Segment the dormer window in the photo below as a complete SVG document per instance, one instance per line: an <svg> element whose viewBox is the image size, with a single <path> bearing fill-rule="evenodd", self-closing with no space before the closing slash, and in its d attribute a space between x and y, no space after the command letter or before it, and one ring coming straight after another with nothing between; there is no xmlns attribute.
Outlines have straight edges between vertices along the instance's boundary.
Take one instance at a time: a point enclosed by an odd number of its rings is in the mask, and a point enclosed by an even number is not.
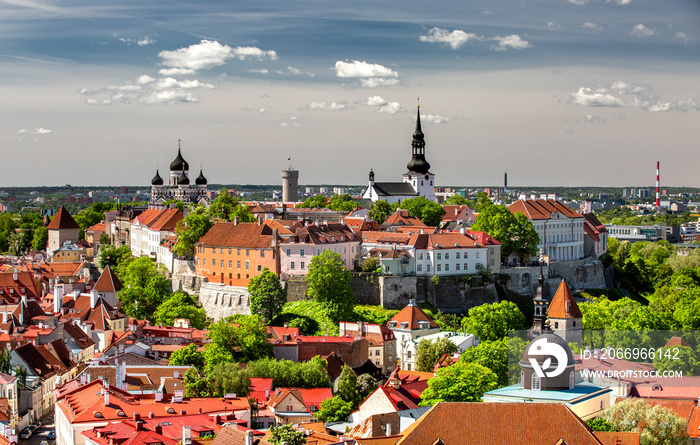
<svg viewBox="0 0 700 445"><path fill-rule="evenodd" d="M389 328L396 328L397 324L397 322L395 321L390 321L389 324Z"/></svg>
<svg viewBox="0 0 700 445"><path fill-rule="evenodd" d="M409 329L408 328L409 323L407 322L402 322L401 324L401 328L405 329Z"/></svg>

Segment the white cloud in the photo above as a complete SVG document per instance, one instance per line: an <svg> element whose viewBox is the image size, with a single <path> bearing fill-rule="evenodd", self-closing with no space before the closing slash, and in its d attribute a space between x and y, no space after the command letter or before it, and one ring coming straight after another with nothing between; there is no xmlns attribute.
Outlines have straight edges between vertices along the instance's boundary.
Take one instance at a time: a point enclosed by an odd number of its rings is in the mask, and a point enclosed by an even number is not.
<svg viewBox="0 0 700 445"><path fill-rule="evenodd" d="M653 28L649 28L644 25L640 23L640 24L635 25L630 32L631 35L642 38L644 37L648 37L652 36L656 34L656 32Z"/></svg>
<svg viewBox="0 0 700 445"><path fill-rule="evenodd" d="M598 107L612 107L623 106L623 102L618 98L611 94L598 92L586 87L581 87L577 92L571 94L571 100L575 105Z"/></svg>
<svg viewBox="0 0 700 445"><path fill-rule="evenodd" d="M455 50L462 46L470 40L483 40L483 36L480 36L474 33L467 33L462 30L457 30L449 31L445 29L434 27L428 33L428 35L419 35L420 41L431 43L442 43L447 44L454 50Z"/></svg>
<svg viewBox="0 0 700 445"><path fill-rule="evenodd" d="M612 2L617 4L618 5L628 5L632 3L632 0L606 0L607 3L611 3Z"/></svg>
<svg viewBox="0 0 700 445"><path fill-rule="evenodd" d="M249 69L248 71L249 73L260 74L265 74L265 75L269 73L269 70L267 69Z"/></svg>
<svg viewBox="0 0 700 445"><path fill-rule="evenodd" d="M25 129L20 129L18 132L18 134L29 134L29 131Z"/></svg>
<svg viewBox="0 0 700 445"><path fill-rule="evenodd" d="M147 75L142 75L137 79L137 83L144 85L152 82L156 80L155 79Z"/></svg>
<svg viewBox="0 0 700 445"><path fill-rule="evenodd" d="M40 135L51 134L52 134L52 130L43 128L36 128L38 129L34 129L34 134Z"/></svg>
<svg viewBox="0 0 700 445"><path fill-rule="evenodd" d="M341 111L347 109L348 107L347 103L343 101L339 102L315 102L315 101L306 105L305 109L310 110L336 111Z"/></svg>
<svg viewBox="0 0 700 445"><path fill-rule="evenodd" d="M428 114L424 115L421 115L421 122L425 123L434 124L439 124L448 123L449 119L446 117L439 115Z"/></svg>
<svg viewBox="0 0 700 445"><path fill-rule="evenodd" d="M399 84L399 79L388 78L371 78L367 79L360 79L360 83L362 87L367 88L375 88L385 86L391 86Z"/></svg>
<svg viewBox="0 0 700 445"><path fill-rule="evenodd" d="M681 112L696 111L700 111L700 99L697 98L693 99L683 99L675 101L660 101L651 105L647 106L647 111L654 112L659 112L676 111Z"/></svg>
<svg viewBox="0 0 700 445"><path fill-rule="evenodd" d="M140 98L139 97L139 102L144 104L153 105L157 104L164 105L172 105L182 103L191 103L198 102L202 99L194 95L189 92L181 90L165 90L163 91L154 91Z"/></svg>
<svg viewBox="0 0 700 445"><path fill-rule="evenodd" d="M589 3L591 1L589 0L566 0L570 3L577 5L585 5Z"/></svg>
<svg viewBox="0 0 700 445"><path fill-rule="evenodd" d="M279 75L285 75L304 76L315 77L315 74L313 72L305 71L302 70L292 66L287 66L286 71L284 70L276 70L275 73Z"/></svg>
<svg viewBox="0 0 700 445"><path fill-rule="evenodd" d="M334 68L336 72L336 77L347 78L362 78L387 77L398 78L398 73L382 65L378 64L367 63L366 61L359 61L355 60L351 62L337 61Z"/></svg>
<svg viewBox="0 0 700 445"><path fill-rule="evenodd" d="M389 102L384 105L380 106L376 113L380 113L391 114L391 115L396 114L400 112L404 112L407 110L401 106L399 102Z"/></svg>
<svg viewBox="0 0 700 445"><path fill-rule="evenodd" d="M257 111L257 113L261 115L265 115L269 113L267 111L265 108L259 108Z"/></svg>
<svg viewBox="0 0 700 445"><path fill-rule="evenodd" d="M549 29L556 30L561 29L561 25L557 23L553 22L548 22L547 24L547 28Z"/></svg>
<svg viewBox="0 0 700 445"><path fill-rule="evenodd" d="M196 71L192 69L184 68L170 68L166 69L162 69L158 71L160 75L167 76L192 75L196 73Z"/></svg>
<svg viewBox="0 0 700 445"><path fill-rule="evenodd" d="M368 106L382 106L387 104L388 102L387 100L380 96L376 95L377 96L366 97L368 98L362 98L361 101L364 104Z"/></svg>
<svg viewBox="0 0 700 445"><path fill-rule="evenodd" d="M645 85L638 85L634 83L629 83L622 81L616 81L611 84L610 89L615 91L619 94L642 94L648 91L649 87Z"/></svg>
<svg viewBox="0 0 700 445"><path fill-rule="evenodd" d="M600 25L595 23L589 22L587 22L582 25L582 28L591 30L598 31L602 30L604 28Z"/></svg>
<svg viewBox="0 0 700 445"><path fill-rule="evenodd" d="M680 31L675 34L675 38L681 40L686 44L689 42L689 39L687 34L681 31Z"/></svg>
<svg viewBox="0 0 700 445"><path fill-rule="evenodd" d="M301 119L297 117L293 116L291 116L291 117L279 123L278 126L283 128L294 127L301 127Z"/></svg>
<svg viewBox="0 0 700 445"><path fill-rule="evenodd" d="M595 115L589 115L591 114L584 116L584 122L589 123L607 123L607 118L601 116Z"/></svg>
<svg viewBox="0 0 700 445"><path fill-rule="evenodd" d="M499 37L501 36L490 39L498 42L498 45L494 45L490 48L496 51L504 51L509 48L518 50L528 48L533 46L530 43L524 40L517 35L509 35L511 36Z"/></svg>
<svg viewBox="0 0 700 445"><path fill-rule="evenodd" d="M144 46L153 44L157 42L156 40L150 38L150 37L147 36L143 38L138 40L137 43L138 46Z"/></svg>
<svg viewBox="0 0 700 445"><path fill-rule="evenodd" d="M259 60L264 60L268 59L273 60L277 60L277 54L274 50L265 51L255 47L240 47L232 48L227 45L223 45L217 41L203 40L200 43L172 51L160 51L159 56L162 60L163 65L170 67L181 68L186 68L192 70L208 69L225 64L227 60L234 58L241 60L251 58Z"/></svg>

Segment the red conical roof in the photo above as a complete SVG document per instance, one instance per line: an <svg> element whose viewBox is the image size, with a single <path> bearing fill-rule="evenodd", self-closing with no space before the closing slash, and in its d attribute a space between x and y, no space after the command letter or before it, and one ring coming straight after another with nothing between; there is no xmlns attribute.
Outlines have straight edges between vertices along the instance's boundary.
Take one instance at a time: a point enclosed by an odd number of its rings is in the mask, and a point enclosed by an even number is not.
<svg viewBox="0 0 700 445"><path fill-rule="evenodd" d="M70 214L65 208L64 206L61 206L56 214L52 219L50 223L46 228L50 230L69 229L79 229L80 227Z"/></svg>
<svg viewBox="0 0 700 445"><path fill-rule="evenodd" d="M549 306L547 314L549 318L565 319L566 318L582 318L582 314L565 280L562 280L558 289Z"/></svg>

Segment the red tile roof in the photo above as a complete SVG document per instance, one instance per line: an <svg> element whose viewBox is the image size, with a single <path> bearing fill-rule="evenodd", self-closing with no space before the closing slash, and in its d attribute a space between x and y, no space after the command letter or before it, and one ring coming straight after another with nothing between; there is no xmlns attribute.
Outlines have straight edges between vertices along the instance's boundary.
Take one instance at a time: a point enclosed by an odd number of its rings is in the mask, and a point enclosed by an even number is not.
<svg viewBox="0 0 700 445"><path fill-rule="evenodd" d="M565 216L571 218L583 218L583 216L565 205L558 201L552 200L536 199L538 200L519 200L515 202L508 207L512 214L513 213L522 212L529 219L550 219L554 213L561 213Z"/></svg>
<svg viewBox="0 0 700 445"><path fill-rule="evenodd" d="M200 245L218 247L253 248L269 248L273 246L272 233L272 229L266 225L259 225L255 223L241 223L237 224L232 222L218 222L195 244Z"/></svg>
<svg viewBox="0 0 700 445"><path fill-rule="evenodd" d="M597 431L593 434L605 445L640 445L640 433L636 432L601 432Z"/></svg>
<svg viewBox="0 0 700 445"><path fill-rule="evenodd" d="M430 324L430 328L438 328L438 326L424 311L419 308L415 302L411 302L392 318L390 320L387 324L388 327L392 321L397 323L396 328L403 328L403 323L407 323L408 329L415 330L423 329L419 326L419 321L428 321Z"/></svg>
<svg viewBox="0 0 700 445"><path fill-rule="evenodd" d="M418 218L410 216L409 211L402 209L398 209L395 213L389 216L386 221L382 225L384 226L401 225L422 226L426 225Z"/></svg>
<svg viewBox="0 0 700 445"><path fill-rule="evenodd" d="M567 407L561 404L540 403L450 403L441 402L432 407L429 411L405 430L398 445L426 445L440 443L447 445L468 444L491 445L513 444L524 445L553 445L562 440L569 445L602 445L601 441L597 439L590 428Z"/></svg>
<svg viewBox="0 0 700 445"><path fill-rule="evenodd" d="M46 228L50 230L69 229L79 229L80 227L70 214L65 208L64 206L61 206L56 214L52 219L50 223Z"/></svg>
<svg viewBox="0 0 700 445"><path fill-rule="evenodd" d="M104 270L100 276L95 286L95 290L99 292L118 292L123 289L123 285L116 275L111 269L108 265Z"/></svg>
<svg viewBox="0 0 700 445"><path fill-rule="evenodd" d="M564 319L582 318L582 314L565 280L562 280L556 293L549 305L547 314L549 318Z"/></svg>

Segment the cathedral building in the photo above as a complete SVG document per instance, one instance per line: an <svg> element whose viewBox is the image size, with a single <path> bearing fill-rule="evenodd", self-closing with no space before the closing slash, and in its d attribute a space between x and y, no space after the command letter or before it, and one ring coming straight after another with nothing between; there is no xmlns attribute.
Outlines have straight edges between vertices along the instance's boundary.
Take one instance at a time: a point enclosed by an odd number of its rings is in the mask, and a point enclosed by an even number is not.
<svg viewBox="0 0 700 445"><path fill-rule="evenodd" d="M199 176L195 179L194 184L191 184L189 176L189 164L184 159L181 153L180 142L178 139L178 153L176 158L170 163L169 182L166 186L163 179L160 175L158 168L154 177L151 182L152 185L151 198L148 205L162 205L168 200L178 200L182 201L186 204L200 204L209 205L208 197L207 180L203 175L201 165Z"/></svg>
<svg viewBox="0 0 700 445"><path fill-rule="evenodd" d="M402 182L375 182L375 176L372 169L369 174L369 184L363 195L363 199L368 199L373 202L383 200L389 203L399 202L403 200L423 196L429 200L436 201L434 182L435 175L429 171L430 166L425 157L425 137L421 129L420 110L418 106L416 126L412 143L412 157L407 166L408 171L404 173Z"/></svg>

